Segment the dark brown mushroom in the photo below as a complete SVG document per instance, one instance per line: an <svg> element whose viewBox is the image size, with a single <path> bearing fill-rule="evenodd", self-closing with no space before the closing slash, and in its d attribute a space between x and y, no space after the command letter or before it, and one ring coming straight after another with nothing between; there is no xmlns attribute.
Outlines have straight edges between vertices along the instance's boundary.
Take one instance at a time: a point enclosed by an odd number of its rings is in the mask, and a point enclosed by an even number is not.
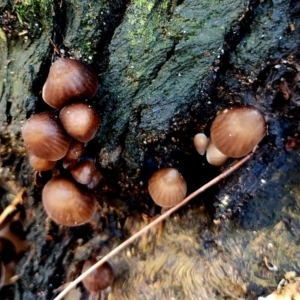
<svg viewBox="0 0 300 300"><path fill-rule="evenodd" d="M89 221L93 216L96 210L96 201L94 196L89 192L78 186L72 181L66 178L59 177L55 177L48 182L43 189L42 196L44 207L49 217L59 224L67 226L76 226L81 225Z"/></svg>
<svg viewBox="0 0 300 300"><path fill-rule="evenodd" d="M114 280L114 274L113 270L111 266L108 262L106 262L92 272L83 279L83 283L86 289L91 292L98 292L105 289L111 285L113 285L112 284ZM97 262L97 260L93 258L91 258L85 262L83 266L82 273L83 273Z"/></svg>
<svg viewBox="0 0 300 300"><path fill-rule="evenodd" d="M53 112L44 112L32 116L27 120L24 123L22 127L22 135L26 146L29 151L36 156L48 160L55 161L60 159L65 156L69 147L71 141L71 137L67 134L61 125L58 119Z"/></svg>
<svg viewBox="0 0 300 300"><path fill-rule="evenodd" d="M63 168L68 169L72 169L70 168L74 167L78 160L82 155L84 151L84 143L78 141L74 139L73 139L65 156L62 162Z"/></svg>
<svg viewBox="0 0 300 300"><path fill-rule="evenodd" d="M94 175L97 170L95 165L93 161L87 160L81 160L71 169L71 173L73 177L78 183L86 185L91 182Z"/></svg>
<svg viewBox="0 0 300 300"><path fill-rule="evenodd" d="M91 67L81 61L65 58L60 58L52 64L49 72L48 77L43 87L42 97L47 104L54 108L59 109L61 108L71 101L89 99L93 97L97 91L98 83L97 77Z"/></svg>
<svg viewBox="0 0 300 300"><path fill-rule="evenodd" d="M211 130L211 139L216 148L225 155L229 157L238 158L247 155L263 138L267 132L267 128L265 120L262 114L255 108L250 106L244 107L237 107L226 109L220 112L212 123Z"/></svg>
<svg viewBox="0 0 300 300"><path fill-rule="evenodd" d="M177 169L173 168L167 168L156 171L151 177L148 183L148 189L150 194L152 198L156 204L162 207L171 207L181 202L185 197L187 190L187 186L185 181Z"/></svg>
<svg viewBox="0 0 300 300"><path fill-rule="evenodd" d="M93 176L91 180L87 185L87 188L90 189L94 189L100 182L103 178L103 176L99 170L95 170L97 171L93 174Z"/></svg>
<svg viewBox="0 0 300 300"><path fill-rule="evenodd" d="M85 102L78 102L65 106L61 111L59 117L65 130L74 138L82 142L87 142L91 140L97 132L100 122L100 117L95 109L89 104Z"/></svg>

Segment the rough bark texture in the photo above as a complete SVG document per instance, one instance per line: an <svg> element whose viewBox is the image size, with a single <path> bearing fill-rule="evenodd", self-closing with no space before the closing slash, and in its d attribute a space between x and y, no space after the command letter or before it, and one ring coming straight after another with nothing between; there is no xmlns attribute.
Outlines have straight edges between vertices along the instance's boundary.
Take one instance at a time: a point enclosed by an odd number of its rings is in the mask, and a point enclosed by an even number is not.
<svg viewBox="0 0 300 300"><path fill-rule="evenodd" d="M266 116L269 133L249 165L211 192L195 201L196 208L202 202L206 203L206 214L197 210L184 210L178 218L189 217L178 226L176 218L172 219L174 232L170 235L177 239L178 232L185 231L186 239L195 239L182 252L193 259L188 261L183 258L188 278L178 279L171 289L171 280L161 283L162 267L148 271L143 258L144 252L152 259L161 252L162 242L156 242L159 248L155 251L144 246L134 258L118 258L112 262L118 276L110 299L144 299L219 299L245 297L256 297L274 285L280 276L272 281L260 274L254 279L258 271L246 267L261 259L254 253L267 240L265 236L254 245L251 234L245 231L245 237L235 236L230 225L214 230L211 220L235 219L242 230L260 230L280 223L282 217L287 227L282 230L287 234L294 223L297 239L300 226L292 209L299 209L299 184L300 76L299 56L300 26L300 4L295 0L239 1L235 0L213 1L180 0L90 1L58 1L33 0L29 1L1 1L0 6L0 129L1 180L27 187L28 239L36 245L36 254L15 290L15 299L52 299L55 289L78 274L84 260L93 252L104 253L124 239L124 222L135 215L138 224L142 223L140 213L155 214L151 200L145 191L145 183L157 167L172 165L179 168L186 180L190 192L219 172L207 164L204 158L198 156L192 145L192 138L197 132L204 131L209 134L209 125L219 109L236 104L252 104ZM106 183L98 189L99 202L103 209L91 224L72 229L60 228L53 223L46 228L45 216L40 199L41 186L35 185L20 132L22 124L30 115L49 109L41 97L41 91L54 55L51 39L63 54L88 62L98 74L99 88L93 101L103 120L95 139L87 147L87 152L94 157L106 177ZM251 254L244 267L241 247L234 252L229 241L236 245L243 245ZM202 289L202 281L195 275L202 271L207 275L209 284ZM165 236L161 241L170 242L174 256L181 248ZM283 270L292 269L292 263L283 258ZM300 253L287 254L280 248L280 255L292 259ZM167 264L176 275L179 271L170 259ZM222 269L217 277L208 265L209 261L214 263L214 270ZM137 269L144 273L146 279L140 280ZM194 216L203 221L201 225L195 225ZM217 259L220 247L224 247L221 258ZM185 286L181 281L190 281L190 277L196 279ZM129 282L143 283L141 289ZM42 175L42 185L50 175ZM127 270L130 264L136 266L135 270ZM194 265L200 253L203 259ZM233 264L237 273L229 273ZM297 243L284 236L291 243L296 247ZM8 205L3 197L2 206ZM235 257L228 257L232 250ZM210 203L216 199L214 208ZM276 235L271 241L276 244ZM287 191L294 191L287 197Z"/></svg>

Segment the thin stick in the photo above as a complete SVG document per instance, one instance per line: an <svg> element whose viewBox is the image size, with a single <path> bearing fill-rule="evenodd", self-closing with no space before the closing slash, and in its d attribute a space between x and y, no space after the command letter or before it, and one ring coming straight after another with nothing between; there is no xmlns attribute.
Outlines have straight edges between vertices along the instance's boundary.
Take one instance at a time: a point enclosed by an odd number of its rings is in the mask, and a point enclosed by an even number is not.
<svg viewBox="0 0 300 300"><path fill-rule="evenodd" d="M224 178L232 173L236 170L247 161L248 161L253 154L252 152L246 156L238 162L233 166L219 175L192 193L181 202L175 206L171 208L159 217L133 235L114 249L82 274L76 279L67 286L54 300L60 300L71 290L76 287L77 284L81 282L84 278L95 270L104 263L110 259L133 242L139 237L149 230L149 229L153 227L164 220L174 212L186 204L192 199L207 189L220 181Z"/></svg>
<svg viewBox="0 0 300 300"><path fill-rule="evenodd" d="M7 221L9 217L12 217L14 213L16 213L18 209L17 206L19 205L23 205L23 196L26 190L25 188L22 188L15 197L10 205L7 206L3 211L0 216L0 227L3 227L3 224Z"/></svg>

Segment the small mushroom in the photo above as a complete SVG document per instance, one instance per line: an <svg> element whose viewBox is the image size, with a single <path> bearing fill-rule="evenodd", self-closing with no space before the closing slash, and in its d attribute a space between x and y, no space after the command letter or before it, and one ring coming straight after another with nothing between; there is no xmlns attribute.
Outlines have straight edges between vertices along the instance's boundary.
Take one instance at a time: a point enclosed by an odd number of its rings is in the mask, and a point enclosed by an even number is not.
<svg viewBox="0 0 300 300"><path fill-rule="evenodd" d="M29 152L29 162L32 167L37 171L39 172L41 171L45 171L53 169L56 164L56 161L51 161L46 159L40 158Z"/></svg>
<svg viewBox="0 0 300 300"><path fill-rule="evenodd" d="M112 284L114 280L114 274L113 270L111 266L108 262L106 262L100 266L95 270L88 275L83 279L83 283L86 289L90 292L100 292L100 291L105 289L111 285L113 285ZM97 262L96 258L91 258L85 262L83 266L82 273L83 273Z"/></svg>
<svg viewBox="0 0 300 300"><path fill-rule="evenodd" d="M36 156L47 160L56 161L60 159L65 156L69 147L71 141L71 137L67 134L61 125L58 119L53 112L44 112L32 116L23 123L22 130L22 134L25 144L27 148L32 154Z"/></svg>
<svg viewBox="0 0 300 300"><path fill-rule="evenodd" d="M96 171L93 175L92 179L91 180L87 185L87 188L90 189L94 189L100 182L103 178L103 175L99 172L101 171L97 170Z"/></svg>
<svg viewBox="0 0 300 300"><path fill-rule="evenodd" d="M228 156L225 155L218 150L210 139L209 138L209 142L208 147L206 151L206 158L208 163L214 166L218 166L218 167L222 166L225 162L227 160Z"/></svg>
<svg viewBox="0 0 300 300"><path fill-rule="evenodd" d="M67 169L71 169L76 164L78 160L82 155L84 151L84 143L78 141L74 139L73 139L70 144L69 148L64 158L63 159L62 164L63 168Z"/></svg>
<svg viewBox="0 0 300 300"><path fill-rule="evenodd" d="M59 117L65 130L74 138L82 142L87 142L91 140L97 132L100 122L100 118L98 114L94 108L90 104L81 102L76 102L78 103L73 103L64 107L61 111Z"/></svg>
<svg viewBox="0 0 300 300"><path fill-rule="evenodd" d="M45 102L53 108L60 109L71 101L90 99L96 94L98 83L97 77L91 67L81 61L65 58L60 58L54 62L50 68L48 77L43 87L42 96Z"/></svg>
<svg viewBox="0 0 300 300"><path fill-rule="evenodd" d="M216 148L225 155L229 157L238 158L247 155L263 138L266 134L267 128L265 120L263 116L256 108L249 106L237 107L226 109L220 112L212 123L211 130L211 139Z"/></svg>
<svg viewBox="0 0 300 300"><path fill-rule="evenodd" d="M196 134L193 140L194 145L197 151L200 155L204 155L205 152L208 146L209 141L205 134L201 133L197 133L199 134Z"/></svg>
<svg viewBox="0 0 300 300"><path fill-rule="evenodd" d="M49 217L59 224L67 226L76 226L81 225L89 221L93 217L96 210L96 201L94 196L89 192L78 186L72 181L66 178L60 177L55 177L46 184L42 192L42 198L44 207Z"/></svg>
<svg viewBox="0 0 300 300"><path fill-rule="evenodd" d="M97 170L95 165L93 161L87 160L82 160L76 164L71 170L71 173L73 177L78 183L86 185L91 182L94 175Z"/></svg>
<svg viewBox="0 0 300 300"><path fill-rule="evenodd" d="M187 186L185 181L177 169L173 168L167 168L156 171L151 177L148 183L148 187L149 193L152 198L156 204L162 207L171 207L181 202L185 197L187 190Z"/></svg>

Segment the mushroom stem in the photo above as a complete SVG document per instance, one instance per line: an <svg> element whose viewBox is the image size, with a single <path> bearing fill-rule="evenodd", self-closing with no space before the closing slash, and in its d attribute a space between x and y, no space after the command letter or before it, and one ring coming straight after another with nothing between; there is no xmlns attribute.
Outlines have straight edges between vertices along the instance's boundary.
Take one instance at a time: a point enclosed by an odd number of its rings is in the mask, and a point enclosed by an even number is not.
<svg viewBox="0 0 300 300"><path fill-rule="evenodd" d="M183 201L171 208L159 217L126 240L101 259L96 263L84 272L76 279L69 284L54 300L60 300L71 290L87 276L95 270L104 263L113 257L133 242L139 237L141 236L150 229L158 224L164 220L174 212L186 204L192 199L207 189L220 181L232 173L250 159L254 152L252 152L246 156L234 165L192 193L187 197Z"/></svg>

